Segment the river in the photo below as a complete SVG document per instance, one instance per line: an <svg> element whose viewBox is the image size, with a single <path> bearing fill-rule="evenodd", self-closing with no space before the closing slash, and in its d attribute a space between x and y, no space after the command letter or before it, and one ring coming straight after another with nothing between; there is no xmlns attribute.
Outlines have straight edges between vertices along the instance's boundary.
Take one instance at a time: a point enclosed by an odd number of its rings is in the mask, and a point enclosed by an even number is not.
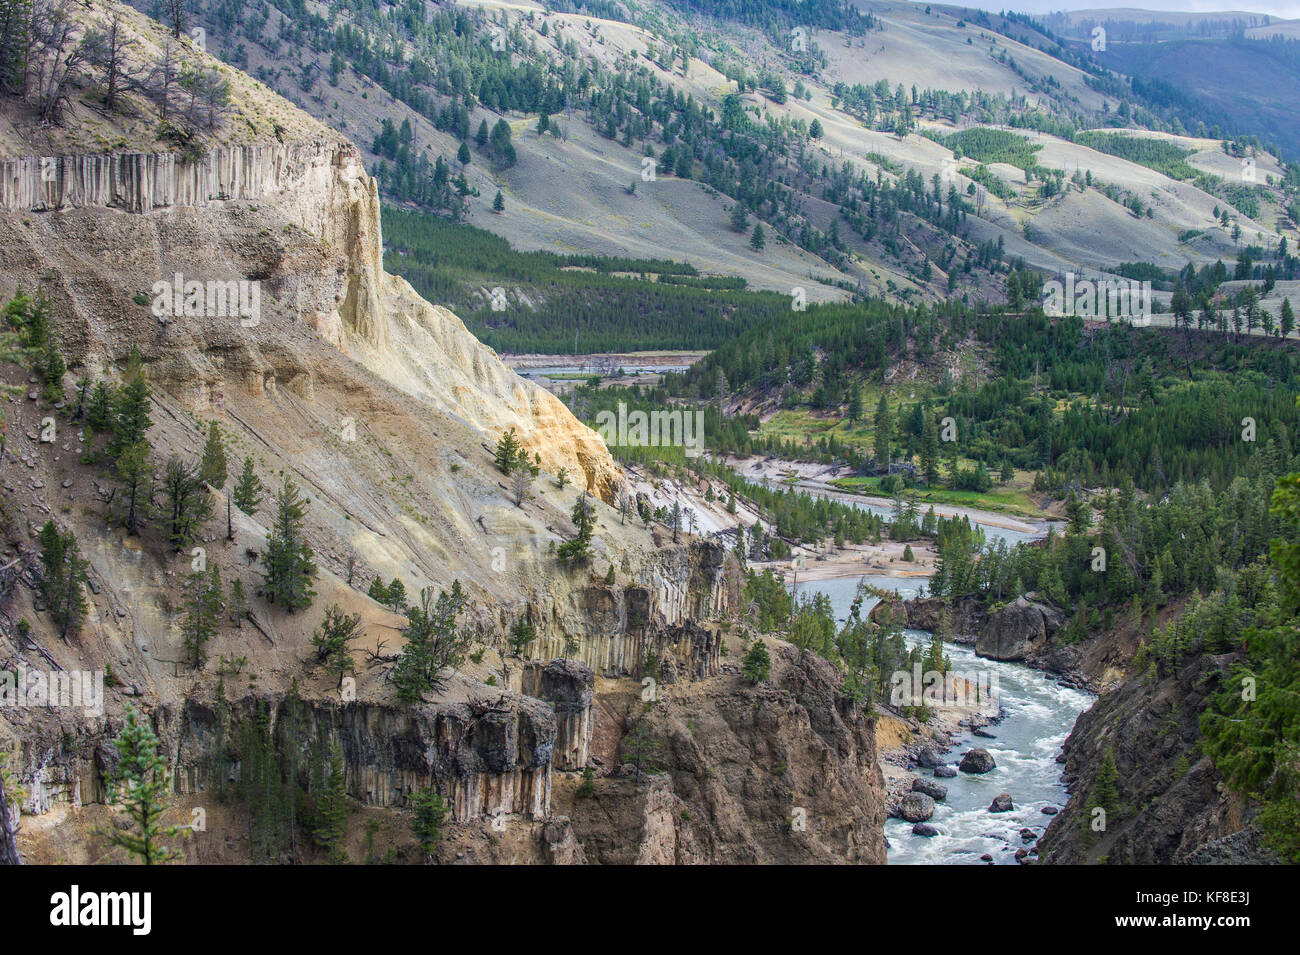
<svg viewBox="0 0 1300 955"><path fill-rule="evenodd" d="M946 758L954 767L969 748L982 747L992 755L997 766L984 776L959 772L956 777L936 780L947 788L947 799L936 801L934 815L928 822L940 832L933 838L912 834L912 824L899 819L887 819L885 829L889 844L889 864L982 864L981 855L990 854L995 863L1013 864L1015 849L1033 845L1021 839L1022 828L1040 835L1052 818L1041 811L1044 806L1063 807L1066 797L1059 764L1054 761L1079 714L1093 702L1092 694L1058 685L1052 676L1023 665L977 658L972 647L947 642L947 653L957 672L986 674L998 692L1004 720L985 729L997 738L985 740L964 732ZM847 616L860 577L801 581L798 592L820 591L826 593L840 622ZM866 577L868 584L898 591L903 598L914 597L927 578ZM1006 538L1011 543L1045 535L1047 524L1029 533L983 524L989 539ZM1010 813L991 813L987 810L995 795L1005 792L1012 796L1014 808ZM929 644L930 632L909 630L904 633L910 643ZM932 777L932 771L917 768L921 777ZM864 600L864 614L877 600Z"/></svg>

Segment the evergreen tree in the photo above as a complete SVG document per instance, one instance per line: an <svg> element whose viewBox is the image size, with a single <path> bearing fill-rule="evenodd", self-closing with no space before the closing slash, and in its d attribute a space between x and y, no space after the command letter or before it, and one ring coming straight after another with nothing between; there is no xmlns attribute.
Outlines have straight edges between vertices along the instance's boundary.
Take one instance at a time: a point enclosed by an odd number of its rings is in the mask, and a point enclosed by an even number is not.
<svg viewBox="0 0 1300 955"><path fill-rule="evenodd" d="M313 836L318 846L327 851L329 864L336 865L347 863L346 843L350 808L346 786L346 778L342 752L338 743L334 743L330 752L330 767L324 790L317 804L317 825L313 832Z"/></svg>
<svg viewBox="0 0 1300 955"><path fill-rule="evenodd" d="M509 635L509 644L511 652L517 656L521 656L527 648L536 638L536 629L521 615L512 625Z"/></svg>
<svg viewBox="0 0 1300 955"><path fill-rule="evenodd" d="M220 430L216 422L209 422L208 432L199 467L199 480L217 490L224 489L227 477L228 465L226 452Z"/></svg>
<svg viewBox="0 0 1300 955"><path fill-rule="evenodd" d="M744 204L740 202L736 202L732 208L730 219L730 226L734 231L744 233L748 228L749 216Z"/></svg>
<svg viewBox="0 0 1300 955"><path fill-rule="evenodd" d="M471 155L467 143L463 142L462 141L457 152L457 159L463 166L467 166L471 160Z"/></svg>
<svg viewBox="0 0 1300 955"><path fill-rule="evenodd" d="M498 189L493 200L492 207L493 212L500 214L504 211L505 205L502 192Z"/></svg>
<svg viewBox="0 0 1300 955"><path fill-rule="evenodd" d="M164 827L160 821L165 808L164 802L169 786L164 758L158 753L158 740L151 727L137 718L134 708L127 703L124 727L114 743L119 756L118 764L106 773L113 804L123 808L131 825L125 829L108 827L106 834L110 844L122 848L146 865L159 864L179 857L178 853L162 844L163 836L177 836L179 827Z"/></svg>
<svg viewBox="0 0 1300 955"><path fill-rule="evenodd" d="M126 509L125 524L128 533L136 533L141 524L149 520L152 501L152 493L154 474L150 447L147 442L141 441L124 449L118 457L114 468L120 489L125 496L124 505Z"/></svg>
<svg viewBox="0 0 1300 955"><path fill-rule="evenodd" d="M642 774L659 772L661 745L648 718L644 717L637 720L629 732L622 740L621 748L624 761L631 763L635 767L637 783L641 778Z"/></svg>
<svg viewBox="0 0 1300 955"><path fill-rule="evenodd" d="M559 547L557 554L561 561L568 563L576 563L585 560L588 555L595 524L595 511L585 491L576 501L571 516L577 530L575 537Z"/></svg>
<svg viewBox="0 0 1300 955"><path fill-rule="evenodd" d="M444 671L459 665L472 641L472 632L459 630L458 617L465 607L467 599L459 581L455 580L449 591L439 593L435 601L431 587L422 589L420 605L407 608L408 625L402 631L407 643L392 673L392 680L398 691L398 698L407 702L419 702L425 693L442 688Z"/></svg>
<svg viewBox="0 0 1300 955"><path fill-rule="evenodd" d="M297 487L286 474L281 489L277 494L275 516L262 559L264 567L264 590L270 603L280 605L291 612L309 607L315 594L311 586L317 572L310 546L306 543L304 521L306 504L301 497Z"/></svg>
<svg viewBox="0 0 1300 955"><path fill-rule="evenodd" d="M151 392L143 370L143 360L137 348L133 346L127 366L124 385L116 393L113 409L112 433L107 446L108 453L114 460L126 449L145 440L152 421L150 416Z"/></svg>
<svg viewBox="0 0 1300 955"><path fill-rule="evenodd" d="M441 839L443 822L450 810L443 797L430 787L419 790L411 796L414 812L410 827L426 857L432 855Z"/></svg>
<svg viewBox="0 0 1300 955"><path fill-rule="evenodd" d="M71 633L78 631L88 609L88 604L83 588L89 563L80 557L78 544L72 530L61 535L53 521L49 519L40 532L42 575L40 591L52 619L59 628L60 636L65 639Z"/></svg>
<svg viewBox="0 0 1300 955"><path fill-rule="evenodd" d="M752 250L757 252L762 251L765 247L766 243L764 231L761 223L756 223L750 238L749 245Z"/></svg>
<svg viewBox="0 0 1300 955"><path fill-rule="evenodd" d="M372 582L367 592L369 597L379 603L384 605L388 605L388 587L383 583L382 578L377 576Z"/></svg>
<svg viewBox="0 0 1300 955"><path fill-rule="evenodd" d="M770 677L771 667L771 658L763 640L755 637L742 662L742 671L745 677L755 684L766 681Z"/></svg>
<svg viewBox="0 0 1300 955"><path fill-rule="evenodd" d="M849 402L847 412L848 420L855 425L861 421L864 409L861 388L855 385L850 388Z"/></svg>
<svg viewBox="0 0 1300 955"><path fill-rule="evenodd" d="M163 480L165 522L168 527L168 541L175 551L180 551L197 539L201 525L211 518L213 509L211 498L207 489L200 478L198 468L184 463L180 457L173 452L166 465Z"/></svg>
<svg viewBox="0 0 1300 955"><path fill-rule="evenodd" d="M877 468L887 470L891 459L891 442L893 431L893 425L886 397L882 392L878 403L873 421L874 431L874 455Z"/></svg>
<svg viewBox="0 0 1300 955"><path fill-rule="evenodd" d="M242 512L251 517L255 515L262 500L263 486L254 471L252 456L245 456L241 472L233 491L233 502Z"/></svg>
<svg viewBox="0 0 1300 955"><path fill-rule="evenodd" d="M95 383L86 407L86 422L94 433L102 433L110 430L113 426L114 408L116 401L116 393L114 388L104 380L100 380Z"/></svg>
<svg viewBox="0 0 1300 955"><path fill-rule="evenodd" d="M240 578L236 577L231 581L228 602L228 611L231 622L242 629L242 623L248 612L248 604L244 586Z"/></svg>
<svg viewBox="0 0 1300 955"><path fill-rule="evenodd" d="M33 368L38 371L44 379L45 385L43 397L47 403L54 404L64 399L64 390L63 379L66 372L66 365L52 337L46 342L38 363L40 368Z"/></svg>
<svg viewBox="0 0 1300 955"><path fill-rule="evenodd" d="M328 672L337 673L339 686L341 688L344 675L355 666L350 646L350 642L363 636L360 614L346 615L338 605L332 605L326 609L323 621L313 634L312 645L315 649L317 663L325 666Z"/></svg>
<svg viewBox="0 0 1300 955"><path fill-rule="evenodd" d="M516 436L513 425L503 433L495 450L494 459L497 468L508 477L520 463L521 456L525 454L521 444Z"/></svg>
<svg viewBox="0 0 1300 955"><path fill-rule="evenodd" d="M206 661L206 645L218 632L218 621L221 608L222 588L218 566L214 563L209 572L196 571L190 574L186 591L186 601L183 628L185 650L191 664L196 670L201 668Z"/></svg>
<svg viewBox="0 0 1300 955"><path fill-rule="evenodd" d="M386 603L393 612L404 614L407 606L407 591L402 581L395 577L386 589Z"/></svg>

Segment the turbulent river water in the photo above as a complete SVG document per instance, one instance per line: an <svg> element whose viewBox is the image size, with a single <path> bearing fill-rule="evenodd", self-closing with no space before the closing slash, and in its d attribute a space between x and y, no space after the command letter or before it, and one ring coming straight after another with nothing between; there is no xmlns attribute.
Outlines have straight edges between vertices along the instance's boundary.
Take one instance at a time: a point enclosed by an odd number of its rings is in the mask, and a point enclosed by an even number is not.
<svg viewBox="0 0 1300 955"><path fill-rule="evenodd" d="M948 642L946 650L957 672L986 674L998 692L1004 720L985 729L997 738L977 738L965 732L947 758L955 766L965 751L978 746L989 751L997 767L983 776L958 772L956 777L937 780L947 787L947 798L938 802L929 823L940 832L931 838L912 834L912 824L896 818L886 821L889 864L982 864L981 855L991 855L995 863L1014 864L1014 850L1033 843L1022 840L1021 830L1029 829L1040 836L1051 818L1041 811L1044 806L1062 807L1066 797L1056 756L1079 714L1093 702L1090 694L1058 685L1052 676L1017 663L1005 663L976 657L972 647ZM799 592L825 592L840 622L846 618L860 577L799 582ZM904 598L915 596L926 578L903 579L868 575L867 583L896 591ZM1007 538L1011 543L1046 534L1046 525L1039 532L1025 533L983 525L988 539ZM1015 810L1005 813L987 812L993 797L1002 792L1011 794ZM910 643L929 643L930 632L910 630L904 633ZM876 600L864 600L863 614ZM931 770L917 769L922 776L932 776Z"/></svg>

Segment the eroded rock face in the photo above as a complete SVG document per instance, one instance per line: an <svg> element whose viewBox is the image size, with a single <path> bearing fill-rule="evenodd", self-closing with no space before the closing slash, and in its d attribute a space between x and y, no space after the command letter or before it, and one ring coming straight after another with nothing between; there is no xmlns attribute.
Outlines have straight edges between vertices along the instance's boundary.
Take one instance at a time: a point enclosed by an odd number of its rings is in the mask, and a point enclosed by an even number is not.
<svg viewBox="0 0 1300 955"><path fill-rule="evenodd" d="M609 864L654 863L884 863L884 781L876 759L874 720L840 693L841 678L832 664L784 645L774 651L772 683L753 687L738 676L723 675L707 692L683 688L663 697L648 715L659 741L661 773L648 776L638 785L629 774L601 779L595 796L575 799L568 811L589 860Z"/></svg>
<svg viewBox="0 0 1300 955"><path fill-rule="evenodd" d="M553 767L563 771L576 771L587 767L593 727L592 705L594 693L594 672L578 660L560 659L545 663L532 662L525 665L523 680L524 692L552 704L555 713L556 737L553 755Z"/></svg>
<svg viewBox="0 0 1300 955"><path fill-rule="evenodd" d="M1160 678L1134 677L1100 698L1079 717L1064 746L1065 778L1071 796L1038 842L1043 863L1078 864L1093 862L1103 856L1112 864L1164 865L1233 863L1268 864L1278 860L1261 842L1250 808L1228 789L1210 759L1198 753L1199 721L1210 697L1222 687L1235 661L1231 655L1202 655L1188 660L1177 673ZM1088 839L1090 815L1089 795L1107 751L1114 758L1121 812L1108 814L1105 832Z"/></svg>
<svg viewBox="0 0 1300 955"><path fill-rule="evenodd" d="M538 699L503 694L497 698L402 707L374 703L292 702L281 697L273 702L248 698L230 705L225 716L217 705L193 699L187 700L164 736L170 752L178 793L192 793L212 789L216 771L238 780L240 772L242 729L262 712L268 716L278 752L283 756L297 749L297 764L306 772L314 740L341 747L350 795L371 806L401 807L416 790L435 785L447 793L454 820L463 821L500 814L519 814L531 819L543 819L550 813L551 763L557 725L550 706ZM235 757L228 762L222 760L218 741L224 739Z"/></svg>

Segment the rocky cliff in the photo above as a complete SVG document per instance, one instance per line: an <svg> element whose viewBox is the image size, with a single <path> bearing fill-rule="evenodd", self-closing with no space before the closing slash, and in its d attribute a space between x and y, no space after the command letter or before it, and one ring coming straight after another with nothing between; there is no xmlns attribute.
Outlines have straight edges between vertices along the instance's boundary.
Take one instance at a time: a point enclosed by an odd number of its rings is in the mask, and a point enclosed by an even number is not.
<svg viewBox="0 0 1300 955"><path fill-rule="evenodd" d="M1198 754L1199 718L1210 697L1218 690L1232 663L1229 657L1204 654L1190 659L1176 674L1156 678L1154 674L1133 676L1117 689L1100 697L1078 720L1064 747L1065 775L1071 798L1038 842L1040 861L1049 864L1109 863L1114 864L1240 864L1277 861L1262 845L1257 827L1251 825L1251 811L1231 794L1209 758ZM1116 767L1117 807L1102 817L1094 815L1098 771L1108 754Z"/></svg>
<svg viewBox="0 0 1300 955"><path fill-rule="evenodd" d="M735 864L884 863L884 780L877 760L874 719L840 692L841 676L827 661L784 644L774 644L772 681L753 687L730 666L708 684L674 687L660 694L648 707L635 695L608 696L599 710L596 749L605 768L590 794L579 792L572 780L556 786L556 804L568 817L589 861L605 864ZM619 765L626 752L616 745L629 720L646 719L656 742L640 774L631 764Z"/></svg>

